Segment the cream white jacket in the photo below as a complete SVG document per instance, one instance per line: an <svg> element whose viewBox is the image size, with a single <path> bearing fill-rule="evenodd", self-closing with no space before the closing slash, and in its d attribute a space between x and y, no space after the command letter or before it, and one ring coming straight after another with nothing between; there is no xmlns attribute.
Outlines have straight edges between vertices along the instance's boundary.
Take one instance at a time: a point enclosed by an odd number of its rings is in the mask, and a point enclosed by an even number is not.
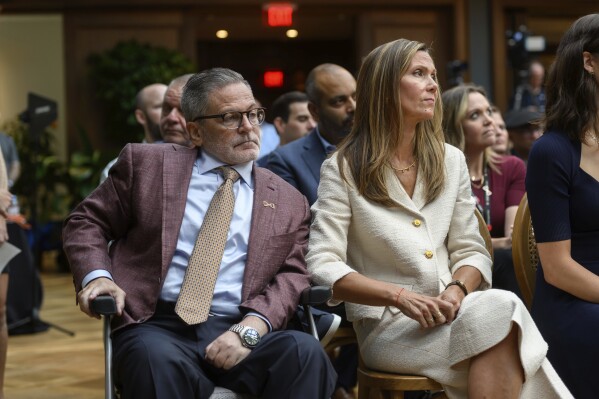
<svg viewBox="0 0 599 399"><path fill-rule="evenodd" d="M367 200L356 191L348 166L345 173L352 183L348 184L341 178L336 155L325 161L322 167L317 201L312 207L313 216L307 258L308 268L315 284L332 287L337 280L352 272L358 272L371 278L393 283L412 291L432 296L438 295L452 279L452 274L460 267L470 265L480 270L483 278L480 289L490 288L491 282L491 258L479 233L468 172L463 153L453 146L445 145L446 178L444 190L433 202L425 204L424 183L419 173L412 198L408 196L390 166L386 172L385 181L391 198L398 206L391 208L385 207ZM385 308L351 303L346 303L348 321L356 321L366 317L380 319Z"/></svg>

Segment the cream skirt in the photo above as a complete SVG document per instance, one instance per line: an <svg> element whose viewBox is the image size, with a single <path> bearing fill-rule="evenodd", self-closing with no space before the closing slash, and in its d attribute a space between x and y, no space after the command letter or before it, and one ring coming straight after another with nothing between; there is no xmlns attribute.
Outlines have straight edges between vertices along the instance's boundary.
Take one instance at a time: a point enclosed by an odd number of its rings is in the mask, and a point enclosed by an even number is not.
<svg viewBox="0 0 599 399"><path fill-rule="evenodd" d="M525 374L525 381L521 398L573 398L546 358L547 346L523 303L515 294L503 290L491 289L472 293L465 298L455 320L450 324L428 329L421 328L418 322L409 318L394 307L387 307L380 320L363 319L354 323L362 358L368 367L380 371L422 375L432 378L442 384L449 398L467 398L467 386L470 358L496 345L506 337L515 323L519 328L520 356Z"/></svg>

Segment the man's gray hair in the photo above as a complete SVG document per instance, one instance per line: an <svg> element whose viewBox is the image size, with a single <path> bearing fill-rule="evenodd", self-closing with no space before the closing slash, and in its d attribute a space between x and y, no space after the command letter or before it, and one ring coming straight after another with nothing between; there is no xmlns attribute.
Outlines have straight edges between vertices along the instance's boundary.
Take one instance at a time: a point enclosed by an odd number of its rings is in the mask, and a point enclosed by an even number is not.
<svg viewBox="0 0 599 399"><path fill-rule="evenodd" d="M250 84L239 73L227 68L212 68L193 75L184 86L181 101L181 107L186 121L191 122L197 117L205 115L209 106L212 93L229 85L239 83L243 83L251 90Z"/></svg>

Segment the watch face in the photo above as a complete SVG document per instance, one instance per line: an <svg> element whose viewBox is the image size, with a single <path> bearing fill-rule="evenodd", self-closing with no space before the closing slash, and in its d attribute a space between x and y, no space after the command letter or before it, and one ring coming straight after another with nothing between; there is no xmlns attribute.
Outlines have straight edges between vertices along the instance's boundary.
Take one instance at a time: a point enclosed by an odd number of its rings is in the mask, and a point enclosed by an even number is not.
<svg viewBox="0 0 599 399"><path fill-rule="evenodd" d="M260 336L258 332L254 329L247 329L243 335L243 339L247 346L250 347L255 347L260 341Z"/></svg>

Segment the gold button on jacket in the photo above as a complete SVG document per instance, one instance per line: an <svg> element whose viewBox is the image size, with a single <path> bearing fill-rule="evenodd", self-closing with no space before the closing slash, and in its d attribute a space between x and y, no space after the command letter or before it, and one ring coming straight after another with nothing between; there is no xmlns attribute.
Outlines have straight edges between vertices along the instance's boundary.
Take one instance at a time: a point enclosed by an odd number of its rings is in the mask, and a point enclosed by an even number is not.
<svg viewBox="0 0 599 399"><path fill-rule="evenodd" d="M431 259L433 256L433 252L429 250L426 250L424 254L427 259Z"/></svg>
<svg viewBox="0 0 599 399"><path fill-rule="evenodd" d="M414 219L412 223L415 227L420 227L421 225L421 221L418 219Z"/></svg>

